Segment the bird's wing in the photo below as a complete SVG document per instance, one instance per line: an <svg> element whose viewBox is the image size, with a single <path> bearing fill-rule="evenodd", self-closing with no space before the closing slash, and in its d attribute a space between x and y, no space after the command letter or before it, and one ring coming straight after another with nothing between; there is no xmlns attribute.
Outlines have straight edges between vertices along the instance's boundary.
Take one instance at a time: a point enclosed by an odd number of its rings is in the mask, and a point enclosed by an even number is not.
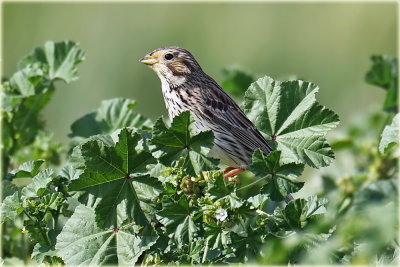
<svg viewBox="0 0 400 267"><path fill-rule="evenodd" d="M265 139L250 120L249 120L241 109L229 95L223 91L215 81L210 78L212 80L206 88L201 88L201 93L203 101L203 114L212 122L223 127L226 131L230 133L242 143L254 150L258 148L262 150L266 154L270 153L272 150Z"/></svg>

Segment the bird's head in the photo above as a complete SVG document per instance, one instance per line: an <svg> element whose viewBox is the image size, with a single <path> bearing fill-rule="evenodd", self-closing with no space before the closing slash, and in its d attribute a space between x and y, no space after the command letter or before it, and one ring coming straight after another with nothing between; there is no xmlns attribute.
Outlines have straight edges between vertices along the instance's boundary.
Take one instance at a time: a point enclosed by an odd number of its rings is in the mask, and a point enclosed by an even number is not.
<svg viewBox="0 0 400 267"><path fill-rule="evenodd" d="M185 49L174 46L169 47L159 48L145 55L140 61L145 64L152 68L157 74L162 81L166 81L170 83L178 85L186 81L187 77L195 74L202 71L201 68L190 52Z"/></svg>

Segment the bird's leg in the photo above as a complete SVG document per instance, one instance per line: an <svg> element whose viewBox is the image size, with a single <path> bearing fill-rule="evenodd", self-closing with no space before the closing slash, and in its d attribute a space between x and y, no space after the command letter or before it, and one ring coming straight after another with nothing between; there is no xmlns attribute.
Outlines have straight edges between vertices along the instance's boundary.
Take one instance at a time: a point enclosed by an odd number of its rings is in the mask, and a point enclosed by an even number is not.
<svg viewBox="0 0 400 267"><path fill-rule="evenodd" d="M235 175L239 173L244 171L244 169L242 168L232 168L232 169L224 174L224 178L227 178Z"/></svg>
<svg viewBox="0 0 400 267"><path fill-rule="evenodd" d="M225 174L230 171L236 168L233 167L228 167L220 171L223 173L224 174Z"/></svg>

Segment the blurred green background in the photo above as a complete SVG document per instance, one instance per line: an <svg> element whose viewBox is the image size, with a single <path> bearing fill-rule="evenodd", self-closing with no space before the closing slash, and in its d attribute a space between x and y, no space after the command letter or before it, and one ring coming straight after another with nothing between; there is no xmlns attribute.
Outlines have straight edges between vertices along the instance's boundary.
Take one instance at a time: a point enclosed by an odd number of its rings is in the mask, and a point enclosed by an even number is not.
<svg viewBox="0 0 400 267"><path fill-rule="evenodd" d="M16 69L17 61L35 47L49 40L73 40L80 43L82 49L87 52L87 59L80 67L81 79L68 85L60 83L57 90L44 115L49 129L55 132L56 140L66 142L71 123L81 116L97 108L101 100L116 97L135 98L139 103L137 110L153 119L166 114L158 78L150 69L139 63L138 59L148 52L158 47L172 45L184 46L194 54L205 71L220 83L222 79L222 68L234 64L240 64L256 73L265 74L277 78L292 75L317 83L320 87L319 101L339 113L342 121L340 128L345 127L358 115L381 105L385 92L364 83L364 75L371 64L369 59L372 54L382 54L397 55L397 3L278 3L274 2L254 3L164 3L157 2L133 3L3 3L3 77L9 77Z"/></svg>

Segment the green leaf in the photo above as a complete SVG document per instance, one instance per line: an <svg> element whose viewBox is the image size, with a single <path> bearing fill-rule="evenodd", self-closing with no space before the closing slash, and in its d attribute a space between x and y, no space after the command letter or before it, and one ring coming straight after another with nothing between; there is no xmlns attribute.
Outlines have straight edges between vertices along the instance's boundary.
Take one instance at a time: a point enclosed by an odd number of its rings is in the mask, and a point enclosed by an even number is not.
<svg viewBox="0 0 400 267"><path fill-rule="evenodd" d="M9 88L8 93L14 94L12 96L18 97L19 95L24 97L28 97L38 93L38 87L39 89L42 82L42 77L45 75L45 71L43 69L43 65L36 62L27 66L14 74L10 79L9 84Z"/></svg>
<svg viewBox="0 0 400 267"><path fill-rule="evenodd" d="M247 202L251 203L252 206L256 209L261 209L261 211L269 199L269 196L270 195L261 193L247 199Z"/></svg>
<svg viewBox="0 0 400 267"><path fill-rule="evenodd" d="M385 126L385 127L382 133L381 138L379 145L379 150L381 154L385 154L388 150L389 147L393 144L399 144L400 136L400 114L398 113L393 119L392 123L389 125Z"/></svg>
<svg viewBox="0 0 400 267"><path fill-rule="evenodd" d="M50 169L45 169L34 176L30 184L29 184L22 189L21 193L23 197L39 197L43 195L48 185L52 181L54 172Z"/></svg>
<svg viewBox="0 0 400 267"><path fill-rule="evenodd" d="M261 190L264 193L268 193L273 201L283 201L287 195L291 193L294 193L301 189L304 184L303 182L296 181L296 178L300 176L304 168L304 164L292 163L284 164L280 163L281 155L281 151L273 151L266 157L260 150L256 150L253 154L252 162L248 169L257 176L262 177L266 179L266 183Z"/></svg>
<svg viewBox="0 0 400 267"><path fill-rule="evenodd" d="M8 82L4 82L3 85L2 98L4 111L8 113L11 117L16 116L11 113L13 111L17 111L23 107L25 100L30 99L37 99L34 95L40 95L44 94L48 91L51 90L51 86L44 77L45 73L44 67L41 63L36 62L13 74ZM24 114L25 116L28 114Z"/></svg>
<svg viewBox="0 0 400 267"><path fill-rule="evenodd" d="M45 259L48 257L52 257L56 256L56 252L52 246L38 242L34 247L31 256L31 258L36 260L37 263L45 263Z"/></svg>
<svg viewBox="0 0 400 267"><path fill-rule="evenodd" d="M32 143L39 131L44 128L44 123L41 117L41 112L50 99L55 89L53 83L54 79L60 79L69 82L78 78L77 69L77 64L81 62L84 58L83 52L72 42L64 42L58 43L48 42L42 47L36 48L33 53L29 55L19 63L19 71L14 74L9 81L3 83L2 101L4 108L2 115L4 119L3 139L7 139L3 155L7 161L21 148Z"/></svg>
<svg viewBox="0 0 400 267"><path fill-rule="evenodd" d="M235 188L233 183L226 183L222 173L220 172L215 172L215 177L211 176L211 174L208 178L208 187L207 194L211 196L212 199L218 199L226 196L234 192Z"/></svg>
<svg viewBox="0 0 400 267"><path fill-rule="evenodd" d="M55 205L56 205L55 199L56 195L48 196L43 196L48 186L53 180L53 171L50 169L46 169L41 171L34 176L31 182L20 191L15 192L14 194L5 198L1 207L2 218L2 222L6 221L9 219L14 220L24 209L23 200L27 198L33 198L44 197L44 202L51 208L56 209ZM34 164L33 161L31 166L34 170ZM30 165L28 161L28 165Z"/></svg>
<svg viewBox="0 0 400 267"><path fill-rule="evenodd" d="M166 231L169 237L174 239L177 243L179 247L185 244L188 244L192 242L195 234L199 231L199 228L195 225L195 221L198 216L197 210L190 206L188 197L186 195L182 195L178 201L172 201L168 199L164 199L163 204L163 208L157 215L157 219L166 227Z"/></svg>
<svg viewBox="0 0 400 267"><path fill-rule="evenodd" d="M71 126L71 130L70 137L82 137L86 138L98 134L110 134L119 128L128 127L147 129L152 127L151 121L133 110L137 103L133 100L121 98L116 98L102 101L100 107L94 112L86 115L74 122Z"/></svg>
<svg viewBox="0 0 400 267"><path fill-rule="evenodd" d="M20 61L18 65L19 69L25 68L30 64L34 63L39 62L48 66L48 76L49 80L61 79L68 83L75 80L79 78L78 72L77 65L85 59L85 54L74 42L70 41L59 42L55 43L51 41L49 41L44 44L44 46L35 48L33 52Z"/></svg>
<svg viewBox="0 0 400 267"><path fill-rule="evenodd" d="M141 136L132 129L123 128L120 133L118 142L112 146L108 146L99 140L91 140L85 143L81 147L81 151L85 166L85 169L78 179L73 180L69 186L70 190L80 190L85 191L95 198L98 203L96 210L99 225L107 227L120 225L126 221L134 222L139 225L147 225L148 221L143 209L147 210L161 190L161 187L156 179L148 176L149 171L148 166L157 162L150 153L139 148L139 144L141 140ZM142 194L138 193L141 189L146 191Z"/></svg>
<svg viewBox="0 0 400 267"><path fill-rule="evenodd" d="M56 166L60 165L66 149L64 145L55 141L54 134L53 132L49 132L42 129L37 131L36 135L32 144L30 144L27 148L20 151L16 154L18 161L25 160L25 161L30 160L35 160L41 158L46 161L50 165L56 165Z"/></svg>
<svg viewBox="0 0 400 267"><path fill-rule="evenodd" d="M249 71L242 67L238 66L231 66L224 68L222 71L224 77L221 86L224 90L234 95L238 95L239 96L243 94L244 94L245 90L249 87L251 83L255 81L253 74Z"/></svg>
<svg viewBox="0 0 400 267"><path fill-rule="evenodd" d="M113 264L134 266L140 255L156 242L157 236L150 225L146 225L140 231L140 236L136 226L131 222L126 222L122 224L117 228L103 228L98 226L95 219L96 215L94 209L81 205L76 208L74 213L65 225L62 231L58 236L56 245L57 255L61 257L67 265L113 265Z"/></svg>
<svg viewBox="0 0 400 267"><path fill-rule="evenodd" d="M79 177L83 172L83 170L72 167L74 166L68 165L64 167L60 170L60 176L68 179L69 180L74 180L79 178Z"/></svg>
<svg viewBox="0 0 400 267"><path fill-rule="evenodd" d="M20 188L19 188L9 180L3 179L2 182L2 200L8 196L9 196L15 193L15 192L20 190Z"/></svg>
<svg viewBox="0 0 400 267"><path fill-rule="evenodd" d="M353 202L354 203L352 207L365 207L374 203L387 203L391 201L396 201L398 197L398 187L397 183L395 179L388 179L386 180L379 180L356 192Z"/></svg>
<svg viewBox="0 0 400 267"><path fill-rule="evenodd" d="M38 173L41 166L45 161L41 159L38 160L30 161L29 161L22 164L17 168L8 173L6 177L9 179L25 177L33 177Z"/></svg>
<svg viewBox="0 0 400 267"><path fill-rule="evenodd" d="M231 238L230 231L218 225L214 222L210 222L212 223L206 225L205 230L205 234L209 248L212 249L218 249L222 247L224 248L231 244Z"/></svg>
<svg viewBox="0 0 400 267"><path fill-rule="evenodd" d="M159 196L163 192L163 188L158 180L150 176L143 176L141 177L137 177L132 180L132 185L135 191L140 202L140 205L149 221L150 220L155 217L157 210L155 206Z"/></svg>
<svg viewBox="0 0 400 267"><path fill-rule="evenodd" d="M305 227L308 223L310 219L323 212L323 208L327 201L324 199L318 199L315 195L306 199L296 199L289 202L283 210L277 209L273 214L278 217L283 217L284 222L290 227L296 229L300 229Z"/></svg>
<svg viewBox="0 0 400 267"><path fill-rule="evenodd" d="M208 186L206 195L210 197L213 201L217 201L218 200L226 197L230 204L230 207L235 208L239 208L243 203L243 202L236 194L236 188L234 183L226 183L225 178L224 178L222 173L218 171L216 171L212 174L215 174L208 177Z"/></svg>
<svg viewBox="0 0 400 267"><path fill-rule="evenodd" d="M41 118L41 112L46 105L49 101L54 91L54 87L50 86L43 89L40 93L27 97L19 98L18 104L12 112L12 114L9 118L10 127L7 127L8 132L3 132L3 137L12 138L15 142L15 147L21 147L29 144L33 142L39 130L43 128L44 124ZM3 98L7 101L8 95Z"/></svg>
<svg viewBox="0 0 400 267"><path fill-rule="evenodd" d="M22 213L24 209L23 209L20 197L21 199L19 190L12 195L6 197L1 204L0 213L1 223L3 223L9 220L14 220L18 215Z"/></svg>
<svg viewBox="0 0 400 267"><path fill-rule="evenodd" d="M388 111L398 112L398 63L397 58L385 55L375 55L371 57L373 64L369 70L366 75L366 79L367 83L380 87L387 91L386 96L384 103L384 109Z"/></svg>
<svg viewBox="0 0 400 267"><path fill-rule="evenodd" d="M248 232L246 237L240 236L235 236L232 239L232 244L229 246L235 249L234 258L228 258L226 261L230 263L242 262L246 262L251 261L262 256L262 247L265 243L265 236L260 230L262 229L253 230L249 227Z"/></svg>
<svg viewBox="0 0 400 267"><path fill-rule="evenodd" d="M34 52L26 57L19 66L19 71L12 75L9 81L3 83L2 100L4 113L3 114L6 127L3 130L3 138L12 139L12 143L9 141L5 147L5 156L10 157L9 153L15 153L19 148L32 142L39 128L43 128L43 124L39 116L41 111L49 100L54 90L52 80L59 78L63 79L68 82L77 78L77 70L76 65L83 60L83 53L78 49L74 43L70 42L57 43L47 42L43 48L36 48ZM12 147L14 151L6 151Z"/></svg>
<svg viewBox="0 0 400 267"><path fill-rule="evenodd" d="M314 168L318 168L329 165L334 160L334 154L327 142L326 135L329 130L337 126L339 119L335 113L316 102L315 95L319 89L315 84L299 80L282 82L276 81L266 75L252 84L246 92L243 105L243 109L249 118L263 134L269 142L276 142L277 150L282 151L282 160L284 163L293 162L303 162Z"/></svg>
<svg viewBox="0 0 400 267"><path fill-rule="evenodd" d="M378 86L384 89L389 89L394 80L397 76L397 58L385 55L375 55L370 57L373 64L369 70L366 75L366 81L371 84Z"/></svg>
<svg viewBox="0 0 400 267"><path fill-rule="evenodd" d="M183 169L190 175L199 175L201 171L211 170L216 168L217 160L208 158L207 155L213 145L213 141L214 137L212 131L207 131L194 135L190 132L190 128L193 122L194 122L188 110L186 111L175 117L174 117L170 127L168 129L162 119L157 120L153 129L153 136L150 141L155 147L153 154L163 165L170 166L181 158L184 159Z"/></svg>

